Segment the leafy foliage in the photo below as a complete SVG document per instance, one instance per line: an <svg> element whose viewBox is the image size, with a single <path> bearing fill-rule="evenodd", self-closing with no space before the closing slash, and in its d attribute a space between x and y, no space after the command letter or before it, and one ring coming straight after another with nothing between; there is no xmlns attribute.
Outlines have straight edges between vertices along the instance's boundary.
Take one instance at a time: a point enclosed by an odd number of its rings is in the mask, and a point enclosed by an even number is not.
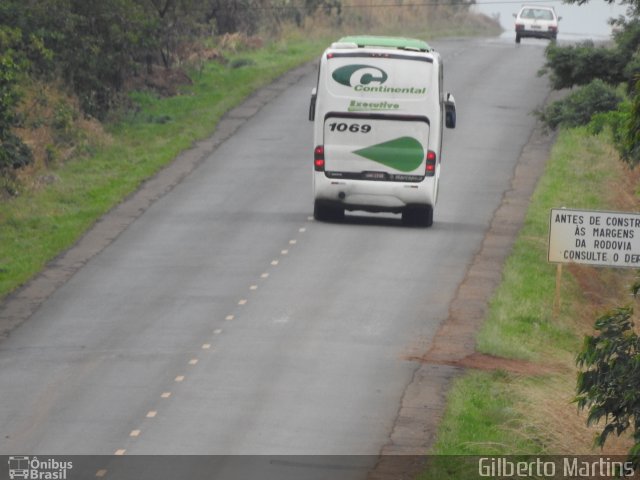
<svg viewBox="0 0 640 480"><path fill-rule="evenodd" d="M640 18L634 18L629 21L622 19L617 22L620 27L620 31L615 34L615 40L616 50L625 62L623 66L622 75L627 83L629 90L633 89L637 77L640 72Z"/></svg>
<svg viewBox="0 0 640 480"><path fill-rule="evenodd" d="M15 112L15 108L19 100L19 95L16 88L20 73L20 64L23 59L15 48L20 42L20 30L0 25L0 160L0 173L27 165L31 162L32 156L28 147L17 137L13 131L18 122Z"/></svg>
<svg viewBox="0 0 640 480"><path fill-rule="evenodd" d="M599 79L594 79L586 86L573 92L565 98L552 103L538 113L539 118L548 126L553 129L559 126L570 127L585 125L589 123L594 115L598 113L611 111L616 109L622 101L622 97L618 94L614 88Z"/></svg>
<svg viewBox="0 0 640 480"><path fill-rule="evenodd" d="M565 46L559 46L554 42L550 43L546 50L546 71L551 70L550 80L554 89L570 88L576 85L587 85L595 79L600 79L608 83L617 84L624 80L623 71L626 63L622 54L614 49L602 47L595 47L592 41L588 40L575 45Z"/></svg>
<svg viewBox="0 0 640 480"><path fill-rule="evenodd" d="M635 84L635 89L631 105L631 109L623 132L620 150L623 159L632 165L637 165L640 161L640 80Z"/></svg>
<svg viewBox="0 0 640 480"><path fill-rule="evenodd" d="M638 92L640 92L640 80L635 86L631 100L624 101L619 104L618 109L594 115L589 123L589 129L592 133L597 134L607 127L611 130L614 144L623 161L627 162L632 167L640 163L640 97Z"/></svg>
<svg viewBox="0 0 640 480"><path fill-rule="evenodd" d="M266 2L253 0L209 0L206 15L207 20L214 22L215 31L219 34L232 33L240 31L249 34L254 34L258 30L261 18L266 14L272 14L272 10L265 10Z"/></svg>
<svg viewBox="0 0 640 480"><path fill-rule="evenodd" d="M128 78L135 76L143 69L150 72L155 63L168 68L173 67L190 47L213 33L254 33L274 15L291 9L287 2L273 2L265 0L4 0L0 4L0 27L13 29L19 37L20 50L29 63L20 65L22 70L45 78L60 77L77 95L86 114L102 119L118 102ZM298 14L304 16L335 0L307 0L305 7Z"/></svg>
<svg viewBox="0 0 640 480"><path fill-rule="evenodd" d="M550 73L552 88L557 89L570 88L577 85L587 85L596 78L613 85L626 82L630 88L635 84L635 78L640 71L640 19L634 19L629 21L620 21L621 30L615 35L615 45L611 47L600 46L596 47L593 42L589 40L572 45L560 46L556 43L550 43L545 52L547 59L542 73Z"/></svg>
<svg viewBox="0 0 640 480"><path fill-rule="evenodd" d="M636 466L640 466L640 337L634 332L631 317L634 310L630 307L620 307L596 319L595 328L600 334L596 336L586 336L582 350L577 357L577 366L587 368L578 374L576 402L579 408L588 410L588 424L596 424L602 420L606 421L604 427L595 440L596 445L602 447L611 433L619 435L630 429L635 443L629 452L629 456Z"/></svg>
<svg viewBox="0 0 640 480"><path fill-rule="evenodd" d="M626 2L632 6L631 12L635 15L631 20L619 19L614 22L621 27L615 38L615 45L611 47L597 47L590 41L568 46L559 46L554 43L550 44L546 51L547 60L541 73L550 73L551 84L554 89L570 88L576 86L582 87L563 101L552 104L539 113L539 117L549 127L554 129L560 126L575 126L590 123L589 115L596 115L591 124L592 131L600 131L606 126L610 126L614 139L614 143L622 159L632 166L640 163L640 88L637 82L640 77L640 20L637 16L640 0L635 6L635 0ZM631 98L630 102L621 102L621 98L613 90L618 84L625 84L627 92ZM571 3L584 4L587 0L578 0ZM605 83L612 87L606 88Z"/></svg>
<svg viewBox="0 0 640 480"><path fill-rule="evenodd" d="M168 69L174 66L192 45L214 33L255 33L274 11L271 0L3 0L0 4L0 175L32 162L31 152L15 133L18 120L16 112L19 101L19 79L30 76L45 82L61 80L78 99L85 115L103 119L123 100L127 81L143 71L151 73L154 65L161 65ZM298 15L311 13L322 6L339 4L339 0L305 0L305 8ZM284 8L289 2L283 0L274 2Z"/></svg>

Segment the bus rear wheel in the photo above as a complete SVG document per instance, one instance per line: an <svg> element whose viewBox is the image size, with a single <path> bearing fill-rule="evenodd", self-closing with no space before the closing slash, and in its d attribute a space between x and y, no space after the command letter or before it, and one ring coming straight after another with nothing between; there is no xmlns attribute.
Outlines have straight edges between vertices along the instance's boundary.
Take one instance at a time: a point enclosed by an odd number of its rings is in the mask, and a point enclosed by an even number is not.
<svg viewBox="0 0 640 480"><path fill-rule="evenodd" d="M407 206L402 213L402 220L405 225L428 227L432 226L433 222L433 207L430 205L426 205L422 206Z"/></svg>
<svg viewBox="0 0 640 480"><path fill-rule="evenodd" d="M344 219L344 208L338 206L330 205L320 202L317 199L314 203L314 218L319 221L323 221L330 222L340 221Z"/></svg>

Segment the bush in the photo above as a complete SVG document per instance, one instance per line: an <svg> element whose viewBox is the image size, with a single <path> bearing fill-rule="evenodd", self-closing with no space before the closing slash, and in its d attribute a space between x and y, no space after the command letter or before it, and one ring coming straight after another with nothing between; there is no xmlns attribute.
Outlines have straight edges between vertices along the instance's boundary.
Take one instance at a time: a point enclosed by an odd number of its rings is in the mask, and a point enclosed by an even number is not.
<svg viewBox="0 0 640 480"><path fill-rule="evenodd" d="M596 134L608 127L612 134L614 144L621 158L631 166L640 165L640 81L634 87L631 100L622 102L616 111L596 114L589 124L589 129L592 133Z"/></svg>
<svg viewBox="0 0 640 480"><path fill-rule="evenodd" d="M576 85L587 85L595 79L599 79L611 84L616 84L625 81L624 71L629 59L618 49L600 47L596 48L591 40L569 46L558 46L555 42L550 43L546 50L547 61L541 73L546 73L551 70L550 80L554 89L570 88Z"/></svg>
<svg viewBox="0 0 640 480"><path fill-rule="evenodd" d="M31 151L12 130L17 125L17 118L15 110L19 100L19 96L16 88L20 73L19 63L16 59L17 55L12 48L18 42L20 35L18 30L0 26L0 74L0 175L5 174L9 170L19 168L28 164L32 161Z"/></svg>
<svg viewBox="0 0 640 480"><path fill-rule="evenodd" d="M615 88L596 78L585 86L573 92L564 99L554 102L542 110L536 112L539 118L551 129L555 129L560 126L567 127L574 127L589 124L594 115L603 112L615 111L622 102L622 97L616 92Z"/></svg>
<svg viewBox="0 0 640 480"><path fill-rule="evenodd" d="M630 110L623 134L622 142L621 155L623 159L633 166L637 165L640 161L640 80L638 80L634 87Z"/></svg>
<svg viewBox="0 0 640 480"><path fill-rule="evenodd" d="M631 319L633 312L632 307L620 307L600 317L594 325L599 335L585 337L583 349L578 355L576 361L579 367L586 367L586 371L580 372L578 376L576 402L579 408L588 410L587 424L596 424L602 419L605 423L604 427L595 440L596 445L602 447L612 432L619 436L630 429L634 443L628 455L636 467L640 467L640 338L634 331Z"/></svg>

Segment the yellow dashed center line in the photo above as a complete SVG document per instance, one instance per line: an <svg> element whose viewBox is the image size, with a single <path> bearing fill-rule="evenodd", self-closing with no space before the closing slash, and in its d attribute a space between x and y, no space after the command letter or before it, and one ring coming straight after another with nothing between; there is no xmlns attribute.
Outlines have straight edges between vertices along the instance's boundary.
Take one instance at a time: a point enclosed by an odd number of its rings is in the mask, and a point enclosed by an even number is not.
<svg viewBox="0 0 640 480"><path fill-rule="evenodd" d="M135 429L130 432L129 437L135 438L141 435L141 429ZM99 469L94 476L98 477L104 477L107 473L107 469ZM146 418L155 418L158 412L155 410L151 410L146 413ZM160 394L160 398L166 399L172 397L172 392L167 391ZM206 350L212 349L212 343L205 343L201 345L201 349ZM182 382L186 379L184 375L179 375L174 378L174 382ZM196 357L189 360L188 364L193 366L197 364L199 360ZM114 455L125 455L126 449L119 449L115 451ZM248 300L243 298L238 301L238 305L242 306L247 304ZM230 321L236 318L234 314L228 314L225 318L226 321ZM267 272L263 272L260 276L261 279L267 279L271 275ZM289 245L297 245L297 239L290 239L288 242ZM271 266L277 266L279 263L279 259L275 259L271 261ZM284 249L279 252L283 256L289 254L289 249ZM254 284L248 288L252 291L258 290L258 285ZM222 329L216 329L212 332L215 335L222 333ZM298 233L303 233L307 230L304 226L298 229ZM311 216L306 219L313 222L314 218Z"/></svg>
<svg viewBox="0 0 640 480"><path fill-rule="evenodd" d="M96 472L95 477L105 477L107 473L107 470L105 469L101 469Z"/></svg>

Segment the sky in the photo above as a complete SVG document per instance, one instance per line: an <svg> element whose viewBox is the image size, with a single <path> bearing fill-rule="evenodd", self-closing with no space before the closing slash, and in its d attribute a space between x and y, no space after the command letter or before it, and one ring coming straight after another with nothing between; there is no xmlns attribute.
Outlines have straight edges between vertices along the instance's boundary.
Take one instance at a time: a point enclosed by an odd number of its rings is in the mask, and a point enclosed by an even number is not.
<svg viewBox="0 0 640 480"><path fill-rule="evenodd" d="M579 39L593 38L595 40L601 40L611 35L611 27L606 21L610 18L625 14L627 7L615 3L611 5L603 0L592 0L581 6L564 3L560 0L545 0L543 4L538 0L532 0L530 4L553 6L558 14L562 19L559 24L559 37ZM522 5L527 4L526 0L519 2L512 0L477 0L476 10L487 15L500 14L500 21L507 34L513 34L514 26L514 19L512 14L517 12Z"/></svg>

